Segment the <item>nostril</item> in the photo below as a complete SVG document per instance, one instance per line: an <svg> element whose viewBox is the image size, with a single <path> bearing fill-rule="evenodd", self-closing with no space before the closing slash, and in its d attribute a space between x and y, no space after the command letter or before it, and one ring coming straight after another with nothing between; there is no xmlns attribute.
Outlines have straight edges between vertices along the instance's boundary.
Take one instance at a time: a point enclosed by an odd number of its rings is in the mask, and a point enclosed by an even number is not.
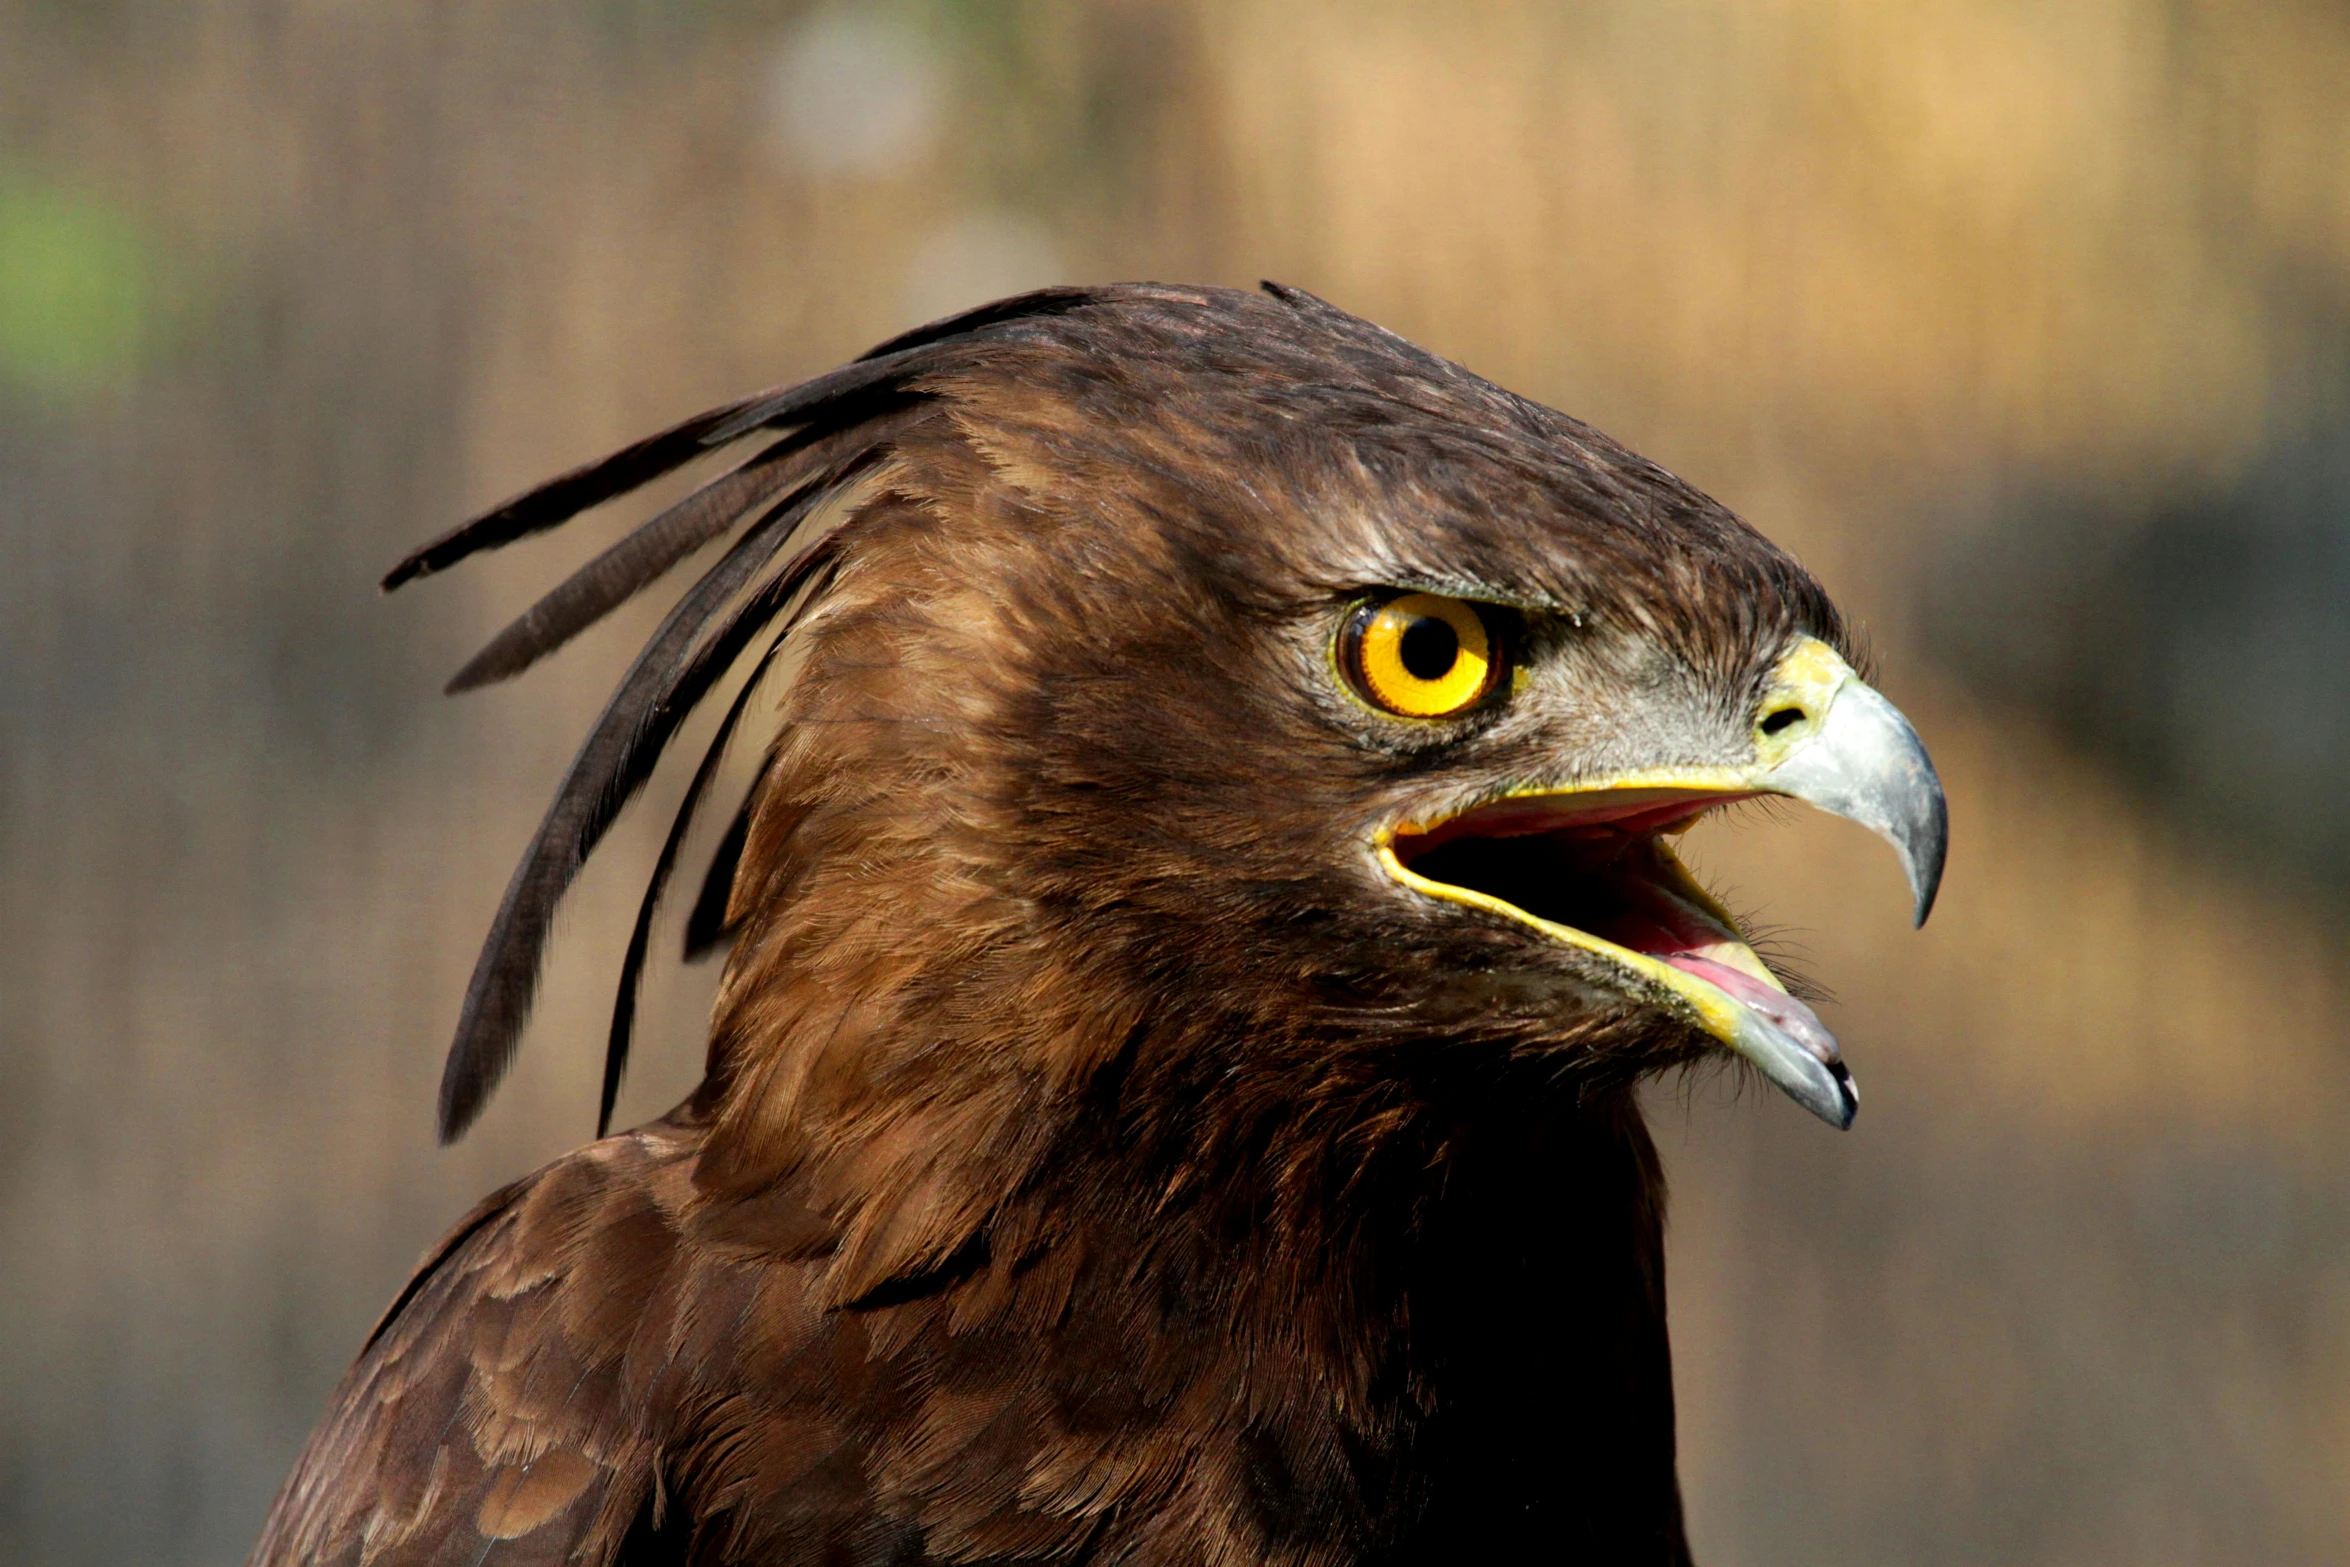
<svg viewBox="0 0 2350 1567"><path fill-rule="evenodd" d="M1802 708L1789 706L1776 710L1764 717L1759 726L1761 733L1767 736L1778 734L1807 716Z"/></svg>

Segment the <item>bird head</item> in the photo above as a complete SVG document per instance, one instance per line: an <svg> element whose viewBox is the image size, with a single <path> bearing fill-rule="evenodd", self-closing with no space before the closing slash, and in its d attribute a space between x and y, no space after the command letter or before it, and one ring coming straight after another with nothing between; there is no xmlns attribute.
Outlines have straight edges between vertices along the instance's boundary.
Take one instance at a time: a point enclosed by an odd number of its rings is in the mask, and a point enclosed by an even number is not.
<svg viewBox="0 0 2350 1567"><path fill-rule="evenodd" d="M715 761L746 711L780 719L747 804L722 843L697 920L734 938L702 1101L742 1170L827 1161L914 1197L950 1147L1031 1148L1141 1076L1168 1085L1166 1105L1254 1093L1272 1116L1345 1083L1358 1106L1400 1083L1478 1074L1572 1096L1714 1052L1736 1056L1838 1127L1857 1103L1834 1041L1674 855L1674 836L1714 809L1763 796L1806 800L1889 839L1926 914L1941 869L1945 816L1939 784L1914 730L1861 676L1837 610L1805 569L1718 504L1599 434L1306 295L1141 286L1032 295L898 339L830 378L721 409L513 502L411 557L394 582L551 523L716 445L772 443L560 587L470 666L461 683L512 674L707 539L737 534L631 671L519 873L476 977L443 1095L445 1128L470 1120L514 1045L553 900L695 702L739 682L654 878L623 989L626 1014L652 911Z"/></svg>

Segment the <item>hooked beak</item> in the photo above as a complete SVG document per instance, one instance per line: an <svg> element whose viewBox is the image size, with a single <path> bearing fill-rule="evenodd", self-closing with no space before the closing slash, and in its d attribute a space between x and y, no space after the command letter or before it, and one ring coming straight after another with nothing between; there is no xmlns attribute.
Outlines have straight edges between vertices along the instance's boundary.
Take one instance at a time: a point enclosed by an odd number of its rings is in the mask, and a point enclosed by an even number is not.
<svg viewBox="0 0 2350 1567"><path fill-rule="evenodd" d="M1574 787L1530 790L1433 822L1390 826L1375 839L1376 856L1392 878L1427 896L1480 908L1532 925L1551 938L1609 958L1624 974L1625 988L1672 1010L1749 1061L1792 1098L1839 1128L1850 1126L1858 1096L1833 1036L1755 955L1728 912L1696 883L1663 840L1721 804L1770 794L1798 799L1867 827L1894 846L1913 893L1915 922L1922 925L1935 900L1947 845L1947 809L1938 777L1914 727L1825 643L1807 637L1776 665L1755 712L1752 762L1741 766L1666 769L1601 778Z"/></svg>
<svg viewBox="0 0 2350 1567"><path fill-rule="evenodd" d="M1756 791L1792 797L1856 822L1887 840L1897 852L1913 895L1913 925L1922 926L1934 906L1947 848L1947 805L1938 776L1920 738L1907 718L1822 642L1808 638L1777 666L1757 729L1769 728L1786 712L1800 715L1778 731L1790 741L1755 778Z"/></svg>

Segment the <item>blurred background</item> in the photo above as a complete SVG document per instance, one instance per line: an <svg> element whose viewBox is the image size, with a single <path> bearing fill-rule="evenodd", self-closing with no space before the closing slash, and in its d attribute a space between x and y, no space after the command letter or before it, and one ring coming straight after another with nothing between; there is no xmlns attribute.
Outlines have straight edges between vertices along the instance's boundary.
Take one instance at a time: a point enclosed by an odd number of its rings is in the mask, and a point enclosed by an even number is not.
<svg viewBox="0 0 2350 1567"><path fill-rule="evenodd" d="M423 1246L480 1193L590 1135L607 989L660 805L631 820L574 902L521 1069L466 1143L434 1147L431 1096L465 976L514 856L646 616L625 617L516 685L449 703L438 682L621 514L381 602L372 581L408 545L524 484L727 396L818 371L913 322L1035 283L1135 278L1302 285L1609 431L1727 502L1804 557L1868 626L1884 686L1927 734L1951 788L1955 846L1937 919L1913 935L1891 857L1844 825L1792 818L1707 831L1700 862L1823 983L1868 1099L1841 1138L1783 1102L1696 1084L1655 1096L1675 1185L1674 1306L1691 1526L1705 1563L2301 1563L2350 1560L2350 804L2350 10L2317 0L1422 0L929 0L815 7L752 0L0 0L0 1562L235 1563L359 1338ZM692 1083L709 970L660 970L623 1120L657 1113Z"/></svg>

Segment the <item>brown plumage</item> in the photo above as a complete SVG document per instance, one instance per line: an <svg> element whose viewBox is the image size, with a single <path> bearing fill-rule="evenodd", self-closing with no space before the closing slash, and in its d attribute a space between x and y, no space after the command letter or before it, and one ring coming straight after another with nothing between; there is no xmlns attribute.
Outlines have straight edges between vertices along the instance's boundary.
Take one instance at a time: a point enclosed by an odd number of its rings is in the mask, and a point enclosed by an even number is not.
<svg viewBox="0 0 2350 1567"><path fill-rule="evenodd" d="M1664 1312L1661 1181L1630 1085L1728 1038L1676 990L1699 949L1621 941L1668 958L1666 981L1556 932L1648 887L1656 828L1754 788L1653 781L1757 763L1776 724L1826 724L1825 702L1756 727L1794 648L1843 642L1836 611L1804 570L1719 506L1594 432L1303 294L1137 286L1036 293L913 333L820 380L718 410L524 496L417 553L387 586L551 526L718 447L754 453L553 591L460 674L456 687L511 676L701 547L734 534L622 681L513 881L468 995L442 1094L445 1135L471 1122L513 1054L556 901L694 705L739 681L654 873L625 963L603 1099L608 1117L658 903L739 721L774 736L686 921L689 946L732 939L701 1088L667 1118L584 1148L487 1200L429 1256L364 1348L271 1516L254 1562L1301 1563L1684 1560ZM1446 715L1411 718L1366 698L1348 640L1398 590L1468 601L1494 639L1492 688ZM1509 795L1570 822L1469 830ZM1756 985L1761 1011L1800 1035L1810 1014Z"/></svg>

